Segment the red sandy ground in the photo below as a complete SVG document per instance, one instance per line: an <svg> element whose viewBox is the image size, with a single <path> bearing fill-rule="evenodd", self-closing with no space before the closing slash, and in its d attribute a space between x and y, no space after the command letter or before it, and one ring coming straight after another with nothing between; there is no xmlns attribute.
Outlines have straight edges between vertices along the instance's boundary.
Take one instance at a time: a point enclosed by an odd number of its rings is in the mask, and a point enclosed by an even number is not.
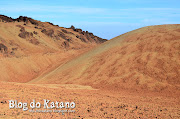
<svg viewBox="0 0 180 119"><path fill-rule="evenodd" d="M49 53L44 54L46 50L42 52L34 46L27 44L23 46L25 41L17 39L23 47L27 46L28 46L29 51L33 51L26 56L6 57L1 57L0 62L0 118L54 118L105 118L115 118L119 119L124 118L140 118L147 119L151 118L170 119L168 118L176 119L180 118L180 37L180 25L166 25L162 26L152 26L139 29L117 37L85 53L85 51L76 51L72 50L66 52L53 50L57 49L56 43L52 43L48 50L52 49L53 53L47 52ZM10 99L29 103L34 99L41 102L45 99L48 99L52 101L74 101L76 104L75 113L66 113L63 115L59 113L31 113L28 111L22 111L22 109L9 109L8 101ZM39 39L46 44L50 44L51 40L45 39L47 40ZM26 54L26 50L20 50L18 54ZM4 37L9 36L9 39L13 39L14 35L10 38L8 31ZM44 34L40 33L42 37L47 38ZM14 27L14 31L20 31L15 27ZM3 32L6 27L6 24L2 29ZM11 25L7 28L11 31Z"/></svg>
<svg viewBox="0 0 180 119"><path fill-rule="evenodd" d="M90 87L86 86L82 86L73 84L73 85L68 84L64 85L52 84L43 84L45 85L38 84L34 85L28 84L0 82L1 87L0 88L0 118L8 118L6 119L15 118L34 118L38 119L51 118L55 119L64 118L72 118L76 119L89 118L95 119L94 118L100 119L98 118L114 118L118 119L127 118L140 118L147 119L151 118L166 119L176 119L180 118L180 104L179 100L180 100L178 96L168 95L162 95L154 93L133 92L121 90L117 92L113 91L99 90L95 90ZM36 112L34 113L27 111L22 111L22 109L9 109L9 104L8 100L12 100L10 99L23 102L27 102L29 104L34 98L36 102L40 101L43 105L43 99L48 99L55 102L56 101L67 101L72 102L73 100L76 104L75 111L74 113L64 113L64 115L61 113L54 113L56 112L48 113L40 113ZM41 108L40 110L46 110Z"/></svg>

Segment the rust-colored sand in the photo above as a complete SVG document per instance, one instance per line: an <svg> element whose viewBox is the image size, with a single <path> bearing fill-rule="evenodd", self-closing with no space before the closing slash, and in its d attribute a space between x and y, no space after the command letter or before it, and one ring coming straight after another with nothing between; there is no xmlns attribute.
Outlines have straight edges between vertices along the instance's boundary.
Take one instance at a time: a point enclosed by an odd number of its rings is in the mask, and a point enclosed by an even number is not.
<svg viewBox="0 0 180 119"><path fill-rule="evenodd" d="M40 118L76 118L80 119L85 118L115 118L119 119L124 118L141 118L145 119L153 118L170 119L168 118L176 119L180 118L180 69L180 25L170 25L150 26L135 30L119 36L106 42L101 44L104 40L94 36L90 33L72 27L68 29L56 26L49 23L45 23L30 19L25 22L19 21L11 22L2 22L0 19L0 44L1 42L0 62L0 118ZM41 102L44 99L49 99L52 101L74 101L76 104L75 113L32 113L28 111L22 111L22 109L9 109L8 100L12 100L11 99L29 103L34 99Z"/></svg>
<svg viewBox="0 0 180 119"><path fill-rule="evenodd" d="M46 118L50 119L69 118L73 118L80 119L84 118L90 119L111 118L115 118L119 119L124 118L140 118L147 119L151 118L166 119L172 118L173 119L178 119L180 115L179 114L179 98L170 96L163 96L158 94L146 93L147 94L139 93L135 93L122 90L118 92L99 90L93 90L92 88L85 86L81 86L73 84L72 85L50 84L43 85L39 84L34 85L26 84L13 83L1 82L0 93L0 118L6 118L8 119L13 118L29 118L27 119L35 118L39 118L41 119ZM52 101L73 101L76 103L76 107L74 108L75 112L73 113L53 113L55 112L49 113L37 113L39 112L34 113L27 111L22 111L22 109L9 109L9 104L8 100L12 100L11 99L29 103L34 99L38 102L41 102L43 105L43 99L48 99ZM45 110L43 107L37 110Z"/></svg>
<svg viewBox="0 0 180 119"><path fill-rule="evenodd" d="M93 86L95 88L106 88L117 90L121 89L140 90L158 91L171 92L175 93L176 91L179 92L180 80L180 35L179 28L180 30L180 25L164 25L160 26L152 26L146 27L124 34L113 39L95 48L88 52L66 63L43 77L38 77L29 82L38 83L70 83Z"/></svg>

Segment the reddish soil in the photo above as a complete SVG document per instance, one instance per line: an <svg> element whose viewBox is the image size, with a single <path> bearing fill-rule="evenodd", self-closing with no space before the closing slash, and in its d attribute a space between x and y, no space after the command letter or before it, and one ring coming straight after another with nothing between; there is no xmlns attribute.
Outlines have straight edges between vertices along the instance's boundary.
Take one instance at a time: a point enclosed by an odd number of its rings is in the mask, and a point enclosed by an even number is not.
<svg viewBox="0 0 180 119"><path fill-rule="evenodd" d="M72 26L71 28L65 28L56 26L50 23L46 23L27 18L21 17L17 19L8 18L4 16L0 18L0 67L0 118L36 118L40 119L47 118L76 118L80 119L85 118L115 118L119 119L124 118L140 118L147 119L151 118L170 119L180 119L180 29L180 24L169 25L151 26L138 29L119 36L108 41L101 39L88 32L85 32L80 29L76 29ZM9 101L10 99L29 103L34 99L43 104L43 99L48 99L52 101L74 101L76 104L75 113L57 113L53 112L43 113L34 113L20 109L9 109ZM40 110L46 110L41 107Z"/></svg>
<svg viewBox="0 0 180 119"><path fill-rule="evenodd" d="M157 119L155 118L162 119L176 119L180 118L180 111L179 113L180 104L179 102L180 98L177 96L168 96L158 95L154 93L129 92L124 90L116 91L95 90L87 86L83 86L72 84L43 84L45 85L37 84L36 85L15 83L0 82L1 87L0 88L0 118L37 118L41 119L46 118L51 118L55 119L62 118L75 118L79 119L86 118L93 118L91 119L98 118L96 119L103 118L114 118L118 119L125 118L140 118L147 119L152 118ZM24 111L21 109L9 109L9 104L8 100L16 100L19 102L26 102L30 104L34 98L37 102L41 102L43 105L43 99L48 99L55 102L56 101L73 101L76 103L76 107L72 110L76 111L73 113L57 113L53 112L49 113L29 112L30 108L28 111ZM40 108L39 110L48 110L46 109Z"/></svg>

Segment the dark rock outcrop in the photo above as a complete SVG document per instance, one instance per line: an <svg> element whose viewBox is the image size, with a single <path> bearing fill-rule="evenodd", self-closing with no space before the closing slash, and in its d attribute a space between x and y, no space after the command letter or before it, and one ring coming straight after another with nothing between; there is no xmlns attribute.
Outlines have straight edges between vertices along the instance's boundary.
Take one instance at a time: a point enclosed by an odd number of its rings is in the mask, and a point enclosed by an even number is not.
<svg viewBox="0 0 180 119"><path fill-rule="evenodd" d="M81 40L81 41L86 42L91 42L102 43L107 41L107 39L103 39L99 37L94 35L94 34L87 31L85 32L86 31L82 31L82 29L76 29L73 25L69 28L72 29L72 30L77 32L82 35L78 36L80 35L77 35L75 36ZM86 39L88 40L85 40Z"/></svg>
<svg viewBox="0 0 180 119"><path fill-rule="evenodd" d="M33 34L34 33L35 34L37 34L37 32L33 31L35 32L27 32L23 26L19 25L16 26L20 28L21 28L20 31L19 35L18 36L24 39L25 39L31 43L35 45L38 45L40 43L34 36L33 38Z"/></svg>
<svg viewBox="0 0 180 119"><path fill-rule="evenodd" d="M62 32L66 34L73 34L74 36L74 33L70 32L66 31L68 30L62 29Z"/></svg>
<svg viewBox="0 0 180 119"><path fill-rule="evenodd" d="M66 41L71 42L73 40L70 38L65 39Z"/></svg>
<svg viewBox="0 0 180 119"><path fill-rule="evenodd" d="M38 21L35 20L31 18L24 16L19 16L19 18L15 19L14 19L10 17L8 17L4 15L0 15L0 20L1 18L2 22L15 22L15 21L19 22L23 22L27 23L30 22L31 24L38 25Z"/></svg>
<svg viewBox="0 0 180 119"><path fill-rule="evenodd" d="M38 33L35 31L33 31L33 34L37 35Z"/></svg>
<svg viewBox="0 0 180 119"><path fill-rule="evenodd" d="M50 30L43 29L41 32L50 37L53 37L54 35L54 30L50 29Z"/></svg>
<svg viewBox="0 0 180 119"><path fill-rule="evenodd" d="M68 48L69 46L69 42L68 41L64 41L61 46L65 48Z"/></svg>
<svg viewBox="0 0 180 119"><path fill-rule="evenodd" d="M67 30L62 29L62 30L64 33L68 33Z"/></svg>
<svg viewBox="0 0 180 119"><path fill-rule="evenodd" d="M59 31L58 34L58 36L64 39L66 39L66 37L65 33Z"/></svg>
<svg viewBox="0 0 180 119"><path fill-rule="evenodd" d="M31 24L38 25L39 25L38 21L35 20L31 18L25 16L21 16L18 18L13 20L15 21L28 23L29 21Z"/></svg>
<svg viewBox="0 0 180 119"><path fill-rule="evenodd" d="M104 42L108 40L104 39L103 39L94 35L94 34L87 31L83 31L82 29L76 28L72 25L70 28L58 27L63 29L59 30L54 29L54 27L49 27L49 26L50 25L55 26L56 26L49 22L41 22L25 16L20 16L19 18L15 19L8 17L4 15L0 15L0 22L23 22L25 26L25 24L27 24L31 23L31 24L35 25L34 28L42 30L40 31L49 37L50 37L57 40L64 40L68 42L73 42L73 39L69 38L71 37L71 34L75 36L83 42L86 43L95 43L99 44ZM39 44L35 42L39 40L35 39L37 40L33 40L36 38L32 35L37 35L38 33L36 31L32 32L27 32L24 27L20 25L15 25L20 28L20 30L19 37L20 37L27 40L32 43ZM64 43L65 46L67 46L67 43ZM50 24L48 25L47 26L47 23ZM71 29L73 30L68 30ZM46 25L46 29L45 27Z"/></svg>
<svg viewBox="0 0 180 119"><path fill-rule="evenodd" d="M85 36L81 34L79 37L79 39L83 42L88 42L88 40L85 40Z"/></svg>
<svg viewBox="0 0 180 119"><path fill-rule="evenodd" d="M6 15L0 15L0 20L1 18L2 22L13 22L14 21L13 18L5 16Z"/></svg>
<svg viewBox="0 0 180 119"><path fill-rule="evenodd" d="M28 32L24 30L26 29L23 27L20 29L21 33L20 32L18 36L25 39L31 37L33 37L33 33L32 32Z"/></svg>
<svg viewBox="0 0 180 119"><path fill-rule="evenodd" d="M72 28L75 32L75 28L72 24L70 28L71 30Z"/></svg>
<svg viewBox="0 0 180 119"><path fill-rule="evenodd" d="M0 43L0 52L3 53L7 52L8 49L4 44Z"/></svg>

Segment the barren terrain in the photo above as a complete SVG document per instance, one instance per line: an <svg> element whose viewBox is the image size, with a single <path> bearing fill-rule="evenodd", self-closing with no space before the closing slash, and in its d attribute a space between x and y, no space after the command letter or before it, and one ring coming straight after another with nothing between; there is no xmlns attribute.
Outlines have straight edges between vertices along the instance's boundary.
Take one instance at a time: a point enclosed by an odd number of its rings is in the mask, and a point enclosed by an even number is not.
<svg viewBox="0 0 180 119"><path fill-rule="evenodd" d="M36 118L40 119L47 118L93 118L115 118L119 119L124 118L140 118L147 119L151 118L170 119L176 119L180 118L180 24L169 25L148 26L126 33L107 41L92 34L87 31L83 31L72 26L69 28L63 28L48 22L42 22L26 17L21 17L14 19L0 15L0 99L0 118ZM14 100L30 103L34 99L43 104L43 99L48 99L52 101L72 101L76 103L76 108L67 110L75 110L75 112L67 113L61 113L49 112L45 113L24 111L21 109L9 109L9 100ZM40 108L40 110L48 110L46 109Z"/></svg>
<svg viewBox="0 0 180 119"><path fill-rule="evenodd" d="M180 35L179 28L180 30L180 25L162 25L158 26L151 26L138 29L122 35L110 40L95 48L75 58L60 66L55 70L47 74L42 77L38 77L30 81L30 83L43 83L47 84L52 83L58 84L59 83L69 83L85 85L89 85L95 88L102 89L118 90L120 89L141 90L160 91L164 91L167 93L171 92L172 93L179 92L180 87Z"/></svg>
<svg viewBox="0 0 180 119"><path fill-rule="evenodd" d="M157 119L155 118L162 119L178 119L180 116L180 105L178 96L168 95L165 96L154 93L130 92L123 90L116 92L112 91L98 90L93 89L88 86L84 86L72 84L44 84L46 85L39 84L33 85L29 84L0 82L0 86L1 84L0 91L1 89L0 98L0 118L33 118L39 119L48 118L56 119L63 118L71 118L80 119L85 118L89 119L109 118L117 118L115 119L128 118L135 119L140 118L147 119L152 118ZM24 111L21 109L9 109L8 100L12 99L17 100L22 102L26 102L30 103L34 99L42 103L43 105L43 99L48 99L52 101L73 101L76 103L76 107L74 108L75 112L67 113L62 114L62 113L49 112L43 113L35 112L33 113L28 111ZM48 110L42 108L36 110ZM56 109L59 110L64 110L62 109Z"/></svg>

